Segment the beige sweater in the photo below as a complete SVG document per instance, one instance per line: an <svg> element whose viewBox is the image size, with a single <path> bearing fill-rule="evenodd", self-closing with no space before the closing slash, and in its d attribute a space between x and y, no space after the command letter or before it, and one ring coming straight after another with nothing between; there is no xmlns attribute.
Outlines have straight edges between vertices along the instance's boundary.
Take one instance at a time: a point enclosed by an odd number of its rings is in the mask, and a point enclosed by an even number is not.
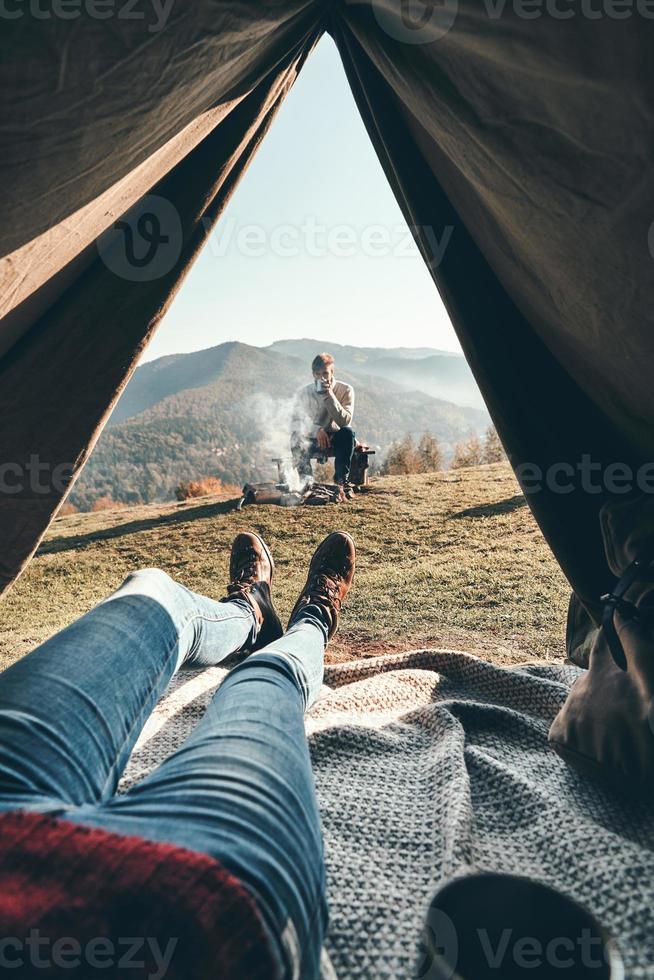
<svg viewBox="0 0 654 980"><path fill-rule="evenodd" d="M334 379L331 391L323 393L316 391L313 382L300 389L296 396L292 423L293 431L306 436L314 438L318 429L322 427L329 432L334 432L343 427L351 424L354 404L354 389L349 385Z"/></svg>

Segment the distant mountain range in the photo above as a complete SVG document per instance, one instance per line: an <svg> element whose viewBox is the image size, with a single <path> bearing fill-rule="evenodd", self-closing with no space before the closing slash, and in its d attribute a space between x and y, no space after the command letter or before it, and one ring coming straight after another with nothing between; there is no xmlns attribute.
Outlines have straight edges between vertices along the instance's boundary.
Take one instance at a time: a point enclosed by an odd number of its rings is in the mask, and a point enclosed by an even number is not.
<svg viewBox="0 0 654 980"><path fill-rule="evenodd" d="M329 350L336 359L336 376L355 386L354 427L359 438L379 448L379 459L391 443L410 432L417 437L428 430L438 437L447 455L457 441L473 433L480 433L490 424L486 411L433 395L437 391L455 392L472 400L474 382L462 356L428 349L385 349L346 347L313 340L289 340L258 348L232 341L204 351L162 357L137 368L73 491L72 500L85 509L100 495L129 503L171 499L179 482L210 475L235 484L276 476L271 457L287 455L292 400L296 390L310 379L310 362L318 351Z"/></svg>
<svg viewBox="0 0 654 980"><path fill-rule="evenodd" d="M337 370L345 369L359 376L370 375L387 378L404 387L423 392L439 399L450 401L458 405L485 409L482 397L465 358L460 354L429 348L363 348L332 344L328 342L302 339L277 341L265 349L297 357L310 364L316 352L326 350L335 357Z"/></svg>

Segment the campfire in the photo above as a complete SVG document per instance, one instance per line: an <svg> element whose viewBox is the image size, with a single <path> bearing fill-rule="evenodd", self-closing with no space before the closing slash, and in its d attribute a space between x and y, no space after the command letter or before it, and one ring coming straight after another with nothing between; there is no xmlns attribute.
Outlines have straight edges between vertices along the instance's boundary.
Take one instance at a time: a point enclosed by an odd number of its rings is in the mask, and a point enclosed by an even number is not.
<svg viewBox="0 0 654 980"><path fill-rule="evenodd" d="M366 490L368 482L369 455L374 455L375 451L364 444L356 444L350 475L350 482L345 486L300 479L293 468L290 460L278 457L271 459L277 466L277 482L246 483L242 489L242 496L237 506L239 510L245 505L258 504L271 504L289 507L309 505L339 504ZM314 457L321 462L326 462L327 454Z"/></svg>

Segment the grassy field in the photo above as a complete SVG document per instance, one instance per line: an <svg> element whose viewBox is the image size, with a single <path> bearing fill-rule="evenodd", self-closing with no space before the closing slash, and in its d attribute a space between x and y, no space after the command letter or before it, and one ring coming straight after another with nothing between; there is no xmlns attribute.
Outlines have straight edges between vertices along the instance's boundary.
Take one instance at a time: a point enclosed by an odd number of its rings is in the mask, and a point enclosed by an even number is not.
<svg viewBox="0 0 654 980"><path fill-rule="evenodd" d="M5 666L88 609L116 587L131 569L158 565L191 588L218 597L224 594L230 543L237 532L250 528L263 535L274 553L277 569L274 591L281 614L287 616L305 579L307 563L315 547L328 531L341 528L352 533L358 548L357 578L329 655L331 662L424 646L439 646L466 650L501 663L563 660L565 616L569 590L534 521L507 463L421 476L378 478L369 491L344 505L290 509L264 505L235 511L232 501L210 498L182 503L68 516L56 519L32 564L0 604L0 666Z"/></svg>

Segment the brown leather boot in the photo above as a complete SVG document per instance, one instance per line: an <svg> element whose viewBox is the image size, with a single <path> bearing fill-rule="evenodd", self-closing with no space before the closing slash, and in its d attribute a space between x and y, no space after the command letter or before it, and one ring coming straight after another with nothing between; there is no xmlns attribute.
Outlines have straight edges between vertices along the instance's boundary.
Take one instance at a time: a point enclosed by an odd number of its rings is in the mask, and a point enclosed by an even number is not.
<svg viewBox="0 0 654 980"><path fill-rule="evenodd" d="M353 539L345 532L337 531L328 535L315 552L310 564L307 581L294 607L289 620L289 628L297 615L309 605L317 605L323 614L330 638L335 633L342 604L352 585L355 571L355 547Z"/></svg>
<svg viewBox="0 0 654 980"><path fill-rule="evenodd" d="M259 630L255 643L250 648L252 653L279 638L283 633L282 625L271 598L271 585L274 572L274 563L269 550L262 538L252 532L242 532L235 539L232 546L230 561L230 583L227 588L227 596L220 601L244 600L252 607Z"/></svg>

